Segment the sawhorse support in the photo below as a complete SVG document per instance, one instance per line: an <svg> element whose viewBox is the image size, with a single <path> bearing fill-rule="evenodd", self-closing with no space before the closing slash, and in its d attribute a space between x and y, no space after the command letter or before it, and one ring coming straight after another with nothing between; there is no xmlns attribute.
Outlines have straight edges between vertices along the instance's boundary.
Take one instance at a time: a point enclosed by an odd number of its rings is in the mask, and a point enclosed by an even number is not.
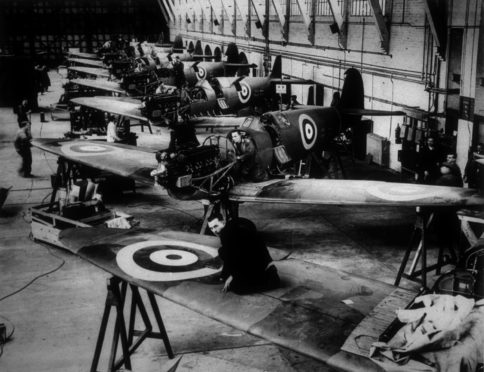
<svg viewBox="0 0 484 372"><path fill-rule="evenodd" d="M128 285L126 281L116 277L108 278L107 289L107 294L105 306L90 372L97 372L97 370L106 332L110 314L113 306L116 314L113 337L110 354L108 361L108 372L117 371L123 364L127 369L131 369L131 362L130 357L146 338L153 338L162 339L169 358L173 359L174 355L160 313L154 294L148 291L147 294L160 332L154 332L152 325L137 286L129 284L132 295L130 308L128 329L126 329L126 324L124 314L124 308ZM141 331L135 329L135 320L137 308L146 328ZM122 352L122 357L116 361L117 348L120 341ZM138 338L134 340L135 335Z"/></svg>
<svg viewBox="0 0 484 372"><path fill-rule="evenodd" d="M426 232L434 217L434 212L423 211L417 206L417 216L413 232L405 253L396 278L394 285L398 286L402 278L421 283L423 289L427 289L427 273L436 268L436 274L440 274L440 269L444 266L449 263L448 257L444 255L444 246L440 246L438 256L437 263L429 266L427 264ZM408 262L411 252L416 249L414 258L413 259L408 273L404 272ZM449 248L453 260L456 260L455 253L451 248ZM419 260L421 260L421 266L420 270L416 270L417 265Z"/></svg>

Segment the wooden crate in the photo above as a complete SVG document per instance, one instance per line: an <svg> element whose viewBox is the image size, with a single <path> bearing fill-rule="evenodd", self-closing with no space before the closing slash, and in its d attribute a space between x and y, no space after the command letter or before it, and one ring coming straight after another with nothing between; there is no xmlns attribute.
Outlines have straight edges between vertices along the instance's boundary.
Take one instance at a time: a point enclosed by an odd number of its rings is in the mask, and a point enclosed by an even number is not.
<svg viewBox="0 0 484 372"><path fill-rule="evenodd" d="M31 232L34 239L48 243L61 248L66 248L60 237L61 232L67 228L84 227L91 227L102 224L108 220L115 217L115 213L107 209L99 213L83 219L77 220L62 217L59 212L59 204L55 203L51 208L50 204L46 204L35 206L31 208Z"/></svg>

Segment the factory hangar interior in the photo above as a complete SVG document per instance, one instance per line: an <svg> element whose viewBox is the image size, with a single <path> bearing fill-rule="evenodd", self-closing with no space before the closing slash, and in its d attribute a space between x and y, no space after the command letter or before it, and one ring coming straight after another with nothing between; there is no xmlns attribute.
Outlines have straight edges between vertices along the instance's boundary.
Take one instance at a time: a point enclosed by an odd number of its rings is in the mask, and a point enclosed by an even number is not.
<svg viewBox="0 0 484 372"><path fill-rule="evenodd" d="M382 371L482 371L484 362L484 213L484 1L403 0L4 0L0 6L0 163L0 371ZM249 236L267 248L277 282L241 293L223 274L229 267L223 238L209 229L219 213L245 243ZM259 254L248 245L240 256L253 280ZM234 131L242 138L242 146L235 143Z"/></svg>

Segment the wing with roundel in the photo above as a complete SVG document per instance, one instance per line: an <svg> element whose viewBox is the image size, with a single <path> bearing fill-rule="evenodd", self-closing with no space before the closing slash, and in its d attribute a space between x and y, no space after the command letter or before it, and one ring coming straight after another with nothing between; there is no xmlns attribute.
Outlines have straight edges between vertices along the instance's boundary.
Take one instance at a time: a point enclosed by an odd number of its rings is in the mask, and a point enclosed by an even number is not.
<svg viewBox="0 0 484 372"><path fill-rule="evenodd" d="M478 194L476 190L455 187L435 186L375 181L344 180L308 179L295 179L291 180L275 180L258 183L242 183L232 188L229 193L229 198L234 201L249 202L274 203L352 205L389 206L419 206L426 207L449 206L484 206L484 197Z"/></svg>
<svg viewBox="0 0 484 372"><path fill-rule="evenodd" d="M220 241L217 237L179 232L158 232L146 229L121 230L102 228L78 228L61 231L60 240L68 250L104 270L128 282L187 308L253 335L258 336L282 346L325 362L339 351L346 338L370 310L395 289L387 284L339 272L331 268L291 258L275 262L281 279L281 286L275 290L246 294L242 296L231 293L221 294L223 284L217 278L222 264L216 256ZM337 289L328 290L327 283L338 283ZM341 304L341 298L353 300L351 305ZM197 277L196 271L201 269L207 271ZM367 288L365 295L361 296L361 288ZM271 250L271 256L277 254L276 250Z"/></svg>
<svg viewBox="0 0 484 372"><path fill-rule="evenodd" d="M107 69L91 67L84 67L81 66L77 67L68 67L68 71L69 70L85 74L96 76L108 78L110 77L110 73Z"/></svg>
<svg viewBox="0 0 484 372"><path fill-rule="evenodd" d="M219 273L221 269L221 262L218 257L219 240L194 234L187 234L175 232L164 234L152 229L141 229L137 228L128 230L103 228L89 228L89 230L83 229L66 229L61 234L60 239L68 250L98 266L114 275L123 279L153 290L157 286L155 292L159 292L163 288L184 280L197 280L213 276Z"/></svg>
<svg viewBox="0 0 484 372"><path fill-rule="evenodd" d="M68 58L68 62L77 64L81 64L87 66L97 67L100 68L104 68L104 65L102 61L90 59L78 58Z"/></svg>
<svg viewBox="0 0 484 372"><path fill-rule="evenodd" d="M147 121L149 119L142 115L140 108L142 104L140 100L124 97L94 96L96 97L82 97L71 99L71 102L76 105L79 105L115 114L124 116L143 121Z"/></svg>
<svg viewBox="0 0 484 372"><path fill-rule="evenodd" d="M73 79L69 81L72 82L71 83L90 88L126 95L126 90L122 89L119 83L117 82L105 80L98 79L92 80L94 79Z"/></svg>
<svg viewBox="0 0 484 372"><path fill-rule="evenodd" d="M155 150L144 149L134 146L97 141L54 139L37 139L32 141L33 146L66 159L72 162L108 172L124 177L128 177L140 182L151 185L153 184L153 179L149 173L158 166L155 156Z"/></svg>

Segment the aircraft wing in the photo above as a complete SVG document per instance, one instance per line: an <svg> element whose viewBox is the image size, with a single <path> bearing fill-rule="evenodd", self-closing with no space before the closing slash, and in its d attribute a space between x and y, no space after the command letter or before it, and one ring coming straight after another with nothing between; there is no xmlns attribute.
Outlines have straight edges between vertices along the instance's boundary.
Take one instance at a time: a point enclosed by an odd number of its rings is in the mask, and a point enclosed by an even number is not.
<svg viewBox="0 0 484 372"><path fill-rule="evenodd" d="M156 150L145 149L133 146L96 141L81 140L77 139L72 140L64 139L36 139L32 141L32 145L40 149L66 159L72 162L115 174L124 177L128 177L144 184L153 185L154 179L150 174L152 170L156 168L158 164L155 157Z"/></svg>
<svg viewBox="0 0 484 372"><path fill-rule="evenodd" d="M251 63L253 64L243 63L233 63L225 62L224 65L226 67L243 67L256 68L257 66L258 65Z"/></svg>
<svg viewBox="0 0 484 372"><path fill-rule="evenodd" d="M435 186L416 184L394 183L378 181L355 180L303 179L294 179L290 180L274 180L258 183L242 183L233 187L229 193L230 200L245 202L278 203L307 204L334 205L400 206L415 206L428 207L451 206L484 206L484 197L478 194L476 190L456 187Z"/></svg>
<svg viewBox="0 0 484 372"><path fill-rule="evenodd" d="M484 206L484 197L478 194L476 190L464 188L361 180L296 179L290 180L274 180L257 183L241 183L233 187L229 192L229 200L245 202L333 205L401 206L417 206L426 207L453 206L457 207ZM74 162L122 176L147 184L153 185L153 179L150 175L151 171L157 167L157 162L154 154L156 150L142 148L133 146L95 141L56 139L36 139L31 143L36 147Z"/></svg>
<svg viewBox="0 0 484 372"><path fill-rule="evenodd" d="M75 66L71 66L73 67L68 67L68 71L69 70L90 75L92 75L102 77L109 78L110 76L109 70L102 68L89 67Z"/></svg>
<svg viewBox="0 0 484 372"><path fill-rule="evenodd" d="M271 78L271 83L276 84L293 84L310 85L315 84L315 81L311 80L294 78L283 78L282 80L279 78L273 78L272 80Z"/></svg>
<svg viewBox="0 0 484 372"><path fill-rule="evenodd" d="M217 252L220 242L217 237L181 232L158 232L152 229L125 229L87 228L66 229L61 232L60 239L67 250L105 271L132 284L196 312L299 353L327 362L329 358L338 353L346 338L364 317L394 289L391 285L339 272L331 268L291 258L275 262L281 279L281 288L240 296L230 292L225 294L220 293L223 285L217 277L221 267ZM337 290L328 290L324 285L328 283L339 283ZM351 299L351 305L342 304L340 299ZM367 289L364 296L360 293L362 288ZM271 255L275 256L276 251L272 250Z"/></svg>
<svg viewBox="0 0 484 372"><path fill-rule="evenodd" d="M103 68L104 68L104 65L102 61L96 60L87 59L79 58L68 58L68 62L78 64L82 64L88 66Z"/></svg>
<svg viewBox="0 0 484 372"><path fill-rule="evenodd" d="M99 56L98 55L94 53L78 52L69 52L69 56L74 57L74 58L78 57L86 59L91 59L98 60L99 58Z"/></svg>
<svg viewBox="0 0 484 372"><path fill-rule="evenodd" d="M71 99L74 104L83 106L115 114L124 116L143 121L147 121L147 118L141 114L140 106L143 103L139 100L131 98L122 97L96 96L94 97L82 97Z"/></svg>
<svg viewBox="0 0 484 372"><path fill-rule="evenodd" d="M112 92L126 95L126 90L122 89L119 83L117 82L105 80L97 79L96 80L90 79L74 79L70 80L71 83L91 88Z"/></svg>
<svg viewBox="0 0 484 372"><path fill-rule="evenodd" d="M403 111L389 111L383 110L361 109L341 109L341 113L343 114L361 116L404 116L407 114Z"/></svg>
<svg viewBox="0 0 484 372"><path fill-rule="evenodd" d="M226 116L210 117L204 116L206 117L194 117L189 119L188 122L196 128L223 128L232 129L240 127L246 119L246 117Z"/></svg>

